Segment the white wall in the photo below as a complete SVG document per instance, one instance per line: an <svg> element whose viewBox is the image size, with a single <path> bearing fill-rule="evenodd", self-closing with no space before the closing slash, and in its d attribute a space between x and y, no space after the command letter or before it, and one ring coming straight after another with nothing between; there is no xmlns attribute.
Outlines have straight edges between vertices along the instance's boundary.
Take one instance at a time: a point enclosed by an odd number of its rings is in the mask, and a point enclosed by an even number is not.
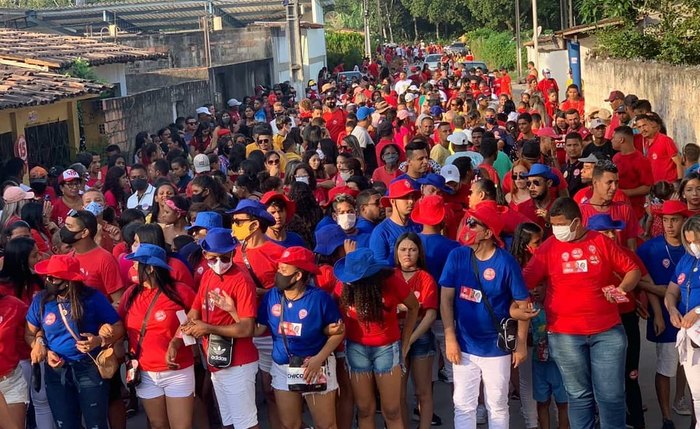
<svg viewBox="0 0 700 429"><path fill-rule="evenodd" d="M118 84L120 85L121 93L116 96L126 96L128 93L126 81L126 63L119 63L115 64L109 64L92 67L99 79L107 83Z"/></svg>
<svg viewBox="0 0 700 429"><path fill-rule="evenodd" d="M540 50L537 60L539 61L535 61L534 48L530 46L527 46L527 55L528 61L534 61L538 68L539 75L538 76L541 81L542 77L542 69L549 68L552 74L552 76L557 82L560 90L559 95L559 100L565 100L566 82L568 79L568 72L569 68L568 59L568 53L566 49L558 50L545 50Z"/></svg>

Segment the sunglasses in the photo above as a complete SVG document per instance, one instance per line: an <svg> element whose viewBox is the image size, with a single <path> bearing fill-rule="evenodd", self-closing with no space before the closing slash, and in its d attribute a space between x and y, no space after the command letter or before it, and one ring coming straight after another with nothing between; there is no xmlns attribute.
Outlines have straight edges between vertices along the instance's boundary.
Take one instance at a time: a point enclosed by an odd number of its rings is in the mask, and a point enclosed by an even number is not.
<svg viewBox="0 0 700 429"><path fill-rule="evenodd" d="M280 164L280 160L278 159L274 159L276 160L268 160L268 165L278 165Z"/></svg>
<svg viewBox="0 0 700 429"><path fill-rule="evenodd" d="M218 260L224 263L229 263L231 260L231 255L223 255L215 256L205 255L205 259L209 262L213 262L217 260Z"/></svg>
<svg viewBox="0 0 700 429"><path fill-rule="evenodd" d="M537 187L541 186L544 183L539 180L529 180L526 182L526 186L529 187L533 185Z"/></svg>
<svg viewBox="0 0 700 429"><path fill-rule="evenodd" d="M526 178L526 173L513 173L511 176L512 180L522 180Z"/></svg>
<svg viewBox="0 0 700 429"><path fill-rule="evenodd" d="M258 139L258 143L270 143L270 139Z"/></svg>
<svg viewBox="0 0 700 429"><path fill-rule="evenodd" d="M187 125L197 125L197 122L187 122Z"/></svg>
<svg viewBox="0 0 700 429"><path fill-rule="evenodd" d="M475 218L473 217L471 217L466 220L466 224L469 229L473 229L477 226L485 227L486 226Z"/></svg>

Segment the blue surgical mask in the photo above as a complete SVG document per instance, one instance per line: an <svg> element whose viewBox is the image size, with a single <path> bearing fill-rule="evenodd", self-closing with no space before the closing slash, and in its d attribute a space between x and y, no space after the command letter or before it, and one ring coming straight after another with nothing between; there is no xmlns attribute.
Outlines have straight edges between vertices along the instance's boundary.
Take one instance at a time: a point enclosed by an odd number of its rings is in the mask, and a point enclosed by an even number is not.
<svg viewBox="0 0 700 429"><path fill-rule="evenodd" d="M93 201L88 204L83 209L90 212L97 217L98 216L102 214L104 210L104 205L101 203Z"/></svg>

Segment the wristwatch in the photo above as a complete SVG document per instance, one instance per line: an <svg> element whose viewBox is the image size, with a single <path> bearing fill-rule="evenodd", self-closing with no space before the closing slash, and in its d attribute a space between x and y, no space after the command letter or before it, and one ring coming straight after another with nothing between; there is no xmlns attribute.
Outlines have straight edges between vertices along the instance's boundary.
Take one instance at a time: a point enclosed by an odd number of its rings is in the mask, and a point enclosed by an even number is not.
<svg viewBox="0 0 700 429"><path fill-rule="evenodd" d="M699 306L695 308L694 311L697 315L700 315L700 306Z"/></svg>

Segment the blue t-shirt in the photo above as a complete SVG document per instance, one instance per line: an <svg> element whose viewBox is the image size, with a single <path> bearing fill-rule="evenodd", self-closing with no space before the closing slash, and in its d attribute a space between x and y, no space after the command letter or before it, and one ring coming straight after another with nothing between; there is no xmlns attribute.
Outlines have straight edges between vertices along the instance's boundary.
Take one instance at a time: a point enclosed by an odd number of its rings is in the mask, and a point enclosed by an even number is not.
<svg viewBox="0 0 700 429"><path fill-rule="evenodd" d="M282 241L270 240L274 242L285 248L296 246L307 247L303 239L297 234L293 232L288 231L286 239Z"/></svg>
<svg viewBox="0 0 700 429"><path fill-rule="evenodd" d="M663 236L658 236L644 243L638 248L637 253L647 269L652 280L657 285L667 287L670 281L675 281L675 271L678 263L686 252L683 246L673 246L668 244ZM659 336L655 336L654 327L654 313L652 308L648 305L648 310L650 315L647 321L647 332L646 336L649 341L662 343L675 342L678 331L671 323L669 314L663 302L663 298L660 296L662 314L666 328Z"/></svg>
<svg viewBox="0 0 700 429"><path fill-rule="evenodd" d="M42 318L40 303L44 293L39 293L34 298L28 311L26 319L31 324L44 330L48 348L67 361L78 361L83 359L86 355L77 350L75 340L70 334L62 320L56 299L49 301L45 304ZM62 306L67 312L66 318L74 333L79 336L84 333L98 334L100 326L104 324L113 324L120 320L116 311L105 296L97 290L86 287L84 291L83 304L84 315L79 325L71 317L71 306L69 302L62 302Z"/></svg>
<svg viewBox="0 0 700 429"><path fill-rule="evenodd" d="M404 179L408 181L411 185L413 189L420 191L421 187L421 184L417 182L417 180L412 178L406 173L405 173L398 176L390 182L393 182Z"/></svg>
<svg viewBox="0 0 700 429"><path fill-rule="evenodd" d="M362 217L358 217L356 227L360 232L368 234L371 234L374 229L376 226L376 224Z"/></svg>
<svg viewBox="0 0 700 429"><path fill-rule="evenodd" d="M347 238L352 240L356 242L356 248L369 248L369 241L372 234L365 233L360 231L356 229L354 234L346 234Z"/></svg>
<svg viewBox="0 0 700 429"><path fill-rule="evenodd" d="M324 346L328 338L323 332L324 328L330 324L338 322L341 318L338 306L330 295L321 289L308 285L302 297L293 301L287 301L283 316L289 350L292 356L307 357L316 355ZM264 295L258 310L258 323L267 326L273 338L273 347L272 358L278 365L289 364L289 359L280 330L280 317L282 309L282 293L276 289L272 289Z"/></svg>
<svg viewBox="0 0 700 429"><path fill-rule="evenodd" d="M471 248L464 246L452 250L448 257L439 283L441 287L455 289L454 304L454 315L457 339L462 352L483 357L494 357L508 355L497 347L498 334L494 326L494 322L483 300L483 292L487 295L498 322L505 317L509 317L510 306L513 300L526 300L529 295L522 276L521 269L515 259L505 249L497 248L493 256L485 261L476 260L479 276L478 281L473 271L471 259L475 255Z"/></svg>
<svg viewBox="0 0 700 429"><path fill-rule="evenodd" d="M680 286L680 298L677 307L680 313L683 315L700 305L700 260L687 253L681 259L676 268L675 275L676 279L671 279Z"/></svg>
<svg viewBox="0 0 700 429"><path fill-rule="evenodd" d="M376 261L390 266L394 266L394 249L395 243L399 236L406 232L412 232L419 233L421 229L419 225L414 223L409 219L407 226L402 226L387 218L376 226L371 235L369 241L369 248L373 251Z"/></svg>
<svg viewBox="0 0 700 429"><path fill-rule="evenodd" d="M421 233L419 235L423 245L426 259L427 270L434 279L440 279L449 253L454 249L460 246L459 243L440 234L428 234L428 235Z"/></svg>

